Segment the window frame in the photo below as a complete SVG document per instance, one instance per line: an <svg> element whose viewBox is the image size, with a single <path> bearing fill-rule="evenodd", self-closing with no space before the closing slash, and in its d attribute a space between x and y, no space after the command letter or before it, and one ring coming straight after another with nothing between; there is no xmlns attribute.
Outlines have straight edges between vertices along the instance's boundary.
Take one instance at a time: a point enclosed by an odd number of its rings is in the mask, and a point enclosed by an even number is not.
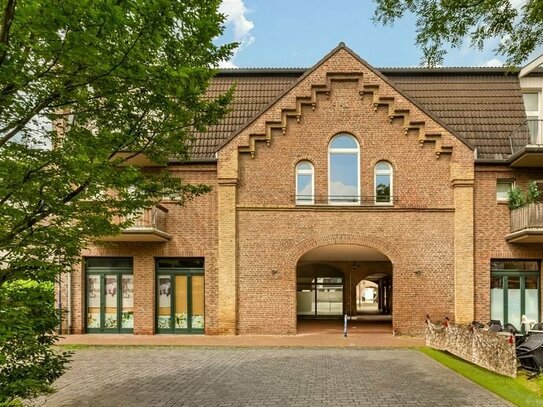
<svg viewBox="0 0 543 407"><path fill-rule="evenodd" d="M511 179L505 179L507 178L502 179L498 178L497 180L496 178L496 202L501 203L508 203L509 201L509 195L504 199L500 199L498 196L498 184L509 184L509 191L513 188L515 187L515 180Z"/></svg>
<svg viewBox="0 0 543 407"><path fill-rule="evenodd" d="M328 144L328 195L328 204L332 205L353 206L361 204L361 180L360 157L361 156L360 149L360 144L355 136L349 133L338 133L331 138ZM332 154L343 155L349 155L356 154L356 161L357 167L356 171L357 175L357 191L356 200L350 201L334 200L332 196L331 187L331 158ZM332 144L334 140L345 135L355 141L356 148L333 148Z"/></svg>
<svg viewBox="0 0 543 407"><path fill-rule="evenodd" d="M529 117L537 117L536 128L536 132L535 137L534 144L543 144L543 136L542 132L543 132L540 120L542 119L541 112L541 98L542 94L540 90L536 89L523 89L522 92L523 98L523 102L528 126L529 128L529 121L530 121ZM528 110L524 101L524 94L535 94L537 97L537 110ZM532 137L531 133L529 137Z"/></svg>
<svg viewBox="0 0 543 407"><path fill-rule="evenodd" d="M394 206L394 183L393 178L394 170L392 165L389 161L385 160L381 160L376 162L374 166L374 204L377 206ZM378 201L377 192L377 175L389 175L389 187L390 191L389 196L389 201ZM377 167L380 164L386 164L388 168L386 172L383 170L378 170Z"/></svg>
<svg viewBox="0 0 543 407"><path fill-rule="evenodd" d="M314 205L315 201L315 184L314 167L313 163L308 160L302 160L297 163L295 169L295 205ZM299 197L303 196L305 197L307 195L299 195L298 193L299 179L298 179L300 175L311 175L311 196L310 194L311 199L306 199L300 200ZM311 168L308 170L298 168L303 164L308 164Z"/></svg>
<svg viewBox="0 0 543 407"><path fill-rule="evenodd" d="M169 259L177 259L169 257L159 258L155 258L155 314L154 318L155 322L155 334L205 334L206 318L205 295L205 258L203 258L203 263L202 267L159 267L160 260ZM187 328L177 328L175 325L175 317L176 299L175 295L176 281L176 276L185 276L187 279ZM192 297L193 285L192 281L195 276L203 278L204 290L204 324L203 328L193 328L192 324L193 310L193 301ZM169 315L170 324L170 328L161 328L159 321L160 296L159 295L159 280L161 276L166 276L170 278L171 289L170 310L170 317Z"/></svg>

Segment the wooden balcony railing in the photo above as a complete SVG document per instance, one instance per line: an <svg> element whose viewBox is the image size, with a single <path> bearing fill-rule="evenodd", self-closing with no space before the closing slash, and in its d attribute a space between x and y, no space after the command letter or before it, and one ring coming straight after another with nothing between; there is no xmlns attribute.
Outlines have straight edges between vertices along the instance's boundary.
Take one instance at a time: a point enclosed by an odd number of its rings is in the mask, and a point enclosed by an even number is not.
<svg viewBox="0 0 543 407"><path fill-rule="evenodd" d="M543 203L532 203L510 211L510 227L511 233L504 238L510 243L525 243L529 244L536 243L543 243Z"/></svg>
<svg viewBox="0 0 543 407"><path fill-rule="evenodd" d="M542 229L543 233L543 203L531 203L519 208L511 210L510 216L511 222L511 232L517 232L526 229Z"/></svg>

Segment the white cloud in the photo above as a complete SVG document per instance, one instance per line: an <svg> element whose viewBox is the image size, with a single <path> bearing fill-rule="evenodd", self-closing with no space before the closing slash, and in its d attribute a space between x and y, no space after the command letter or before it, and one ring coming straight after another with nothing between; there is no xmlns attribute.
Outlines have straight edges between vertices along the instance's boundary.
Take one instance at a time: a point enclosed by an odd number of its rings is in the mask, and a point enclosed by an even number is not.
<svg viewBox="0 0 543 407"><path fill-rule="evenodd" d="M254 43L256 38L250 33L254 27L254 23L247 18L248 11L244 3L244 0L223 0L218 11L226 16L225 24L227 27L231 26L233 30L234 41L240 44L231 59L227 61L222 61L219 65L220 68L237 68L236 64L233 62L238 52L242 49Z"/></svg>
<svg viewBox="0 0 543 407"><path fill-rule="evenodd" d="M234 40L241 43L249 45L254 42L254 37L249 33L254 27L254 23L246 18L247 9L244 4L243 0L223 0L218 10L226 16L225 24L227 25L232 24L234 31Z"/></svg>
<svg viewBox="0 0 543 407"><path fill-rule="evenodd" d="M501 67L503 66L503 62L500 59L496 58L491 58L493 59L487 60L484 64L484 66L489 67Z"/></svg>

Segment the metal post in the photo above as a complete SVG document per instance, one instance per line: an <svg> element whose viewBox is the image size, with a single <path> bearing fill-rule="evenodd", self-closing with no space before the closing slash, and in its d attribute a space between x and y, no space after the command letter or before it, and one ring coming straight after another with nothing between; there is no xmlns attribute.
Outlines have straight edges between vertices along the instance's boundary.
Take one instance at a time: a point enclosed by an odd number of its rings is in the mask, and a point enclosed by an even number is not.
<svg viewBox="0 0 543 407"><path fill-rule="evenodd" d="M344 336L346 339L347 335L347 322L348 324L347 314L344 314Z"/></svg>

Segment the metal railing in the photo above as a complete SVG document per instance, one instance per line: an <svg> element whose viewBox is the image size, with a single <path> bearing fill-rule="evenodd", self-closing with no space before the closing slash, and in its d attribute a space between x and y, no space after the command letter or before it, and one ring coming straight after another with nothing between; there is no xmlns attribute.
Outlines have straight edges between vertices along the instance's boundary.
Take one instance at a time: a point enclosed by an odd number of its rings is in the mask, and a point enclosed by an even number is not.
<svg viewBox="0 0 543 407"><path fill-rule="evenodd" d="M511 154L514 154L528 145L543 145L543 119L528 119L515 129L511 134L509 138L511 150Z"/></svg>
<svg viewBox="0 0 543 407"><path fill-rule="evenodd" d="M392 206L398 203L398 198L395 196L387 196L383 195L379 196L364 196L342 195L296 195L292 197L297 206L310 205L346 206L360 206L367 207Z"/></svg>
<svg viewBox="0 0 543 407"><path fill-rule="evenodd" d="M543 203L531 203L516 209L511 210L510 214L510 218L511 232L514 232L526 229L533 228L543 228Z"/></svg>

